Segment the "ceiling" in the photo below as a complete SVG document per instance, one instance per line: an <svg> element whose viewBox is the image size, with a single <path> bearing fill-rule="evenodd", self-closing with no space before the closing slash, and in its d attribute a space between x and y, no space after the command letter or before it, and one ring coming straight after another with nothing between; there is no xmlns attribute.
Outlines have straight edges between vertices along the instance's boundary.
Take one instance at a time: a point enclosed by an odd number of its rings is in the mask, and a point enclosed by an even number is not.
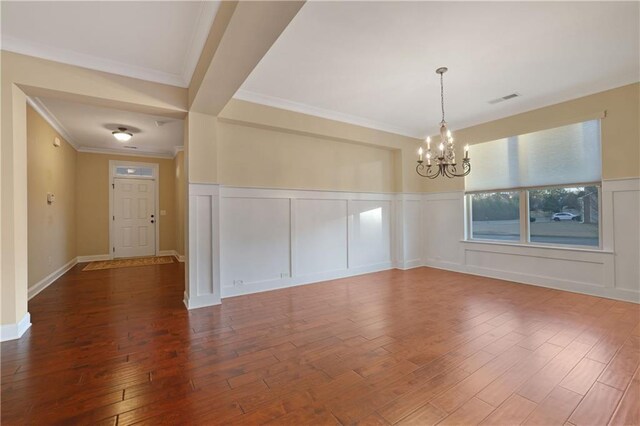
<svg viewBox="0 0 640 426"><path fill-rule="evenodd" d="M1 20L2 49L101 71L187 88L219 6L219 1L129 1L125 2L97 1L48 1L36 2L2 1Z"/></svg>
<svg viewBox="0 0 640 426"><path fill-rule="evenodd" d="M31 99L32 104L67 141L80 151L111 152L118 152L122 154L141 155L149 155L173 157L175 153L183 144L183 120L94 106L52 98L42 98ZM120 127L125 127L134 135L127 143L118 142L110 133Z"/></svg>
<svg viewBox="0 0 640 426"><path fill-rule="evenodd" d="M236 98L417 137L435 134L441 118L439 79L434 70L442 65L450 68L444 79L446 117L453 130L639 81L639 2L307 2L235 95ZM488 101L514 93L522 95L511 100L492 104Z"/></svg>

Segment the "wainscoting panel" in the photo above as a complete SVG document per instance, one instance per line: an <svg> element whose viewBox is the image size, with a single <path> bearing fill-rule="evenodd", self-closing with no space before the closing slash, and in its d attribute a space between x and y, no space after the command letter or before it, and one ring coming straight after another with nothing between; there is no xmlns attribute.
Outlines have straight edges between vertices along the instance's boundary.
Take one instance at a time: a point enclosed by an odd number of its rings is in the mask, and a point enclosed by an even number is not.
<svg viewBox="0 0 640 426"><path fill-rule="evenodd" d="M613 205L614 245L616 253L615 260L615 287L624 290L634 291L640 293L640 220L639 216L640 206L640 191L622 190L613 192Z"/></svg>
<svg viewBox="0 0 640 426"><path fill-rule="evenodd" d="M223 198L221 209L221 243L222 285L223 289L237 287L260 290L268 288L270 282L276 282L284 278L289 278L291 273L290 252L290 200L285 198Z"/></svg>
<svg viewBox="0 0 640 426"><path fill-rule="evenodd" d="M404 217L405 225L404 246L405 262L414 262L421 259L421 246L422 242L421 235L421 230L422 226L421 221L421 204L419 200L408 200L404 202Z"/></svg>
<svg viewBox="0 0 640 426"><path fill-rule="evenodd" d="M189 194L189 216L188 249L187 256L189 260L187 270L187 285L184 302L189 309L212 305L220 303L220 268L219 231L220 227L219 216L219 190L218 185L208 184L189 184L188 188Z"/></svg>
<svg viewBox="0 0 640 426"><path fill-rule="evenodd" d="M464 237L464 212L463 193L458 192L450 193L425 194L422 215L422 223L424 246L424 257L427 265L447 267L447 265L454 269L461 265L460 242Z"/></svg>
<svg viewBox="0 0 640 426"><path fill-rule="evenodd" d="M221 290L222 298L344 277L391 268L391 250L393 234L391 208L396 196L391 194L358 193L277 189L221 187Z"/></svg>
<svg viewBox="0 0 640 426"><path fill-rule="evenodd" d="M391 201L375 200L368 201L362 200L349 201L350 240L349 247L349 268L370 267L389 267L391 263Z"/></svg>
<svg viewBox="0 0 640 426"><path fill-rule="evenodd" d="M640 302L640 224L638 220L638 212L640 208L640 179L605 180L602 185L601 220L603 250L566 247L551 247L495 242L464 242L464 194L460 192L425 194L422 225L423 231L425 265L445 269L536 285L636 302Z"/></svg>
<svg viewBox="0 0 640 426"><path fill-rule="evenodd" d="M605 261L602 255L590 253L580 259L575 256L571 257L563 256L559 253L547 252L535 253L522 247L509 248L505 246L477 245L469 243L465 250L465 264L469 272L502 278L513 279L524 282L535 283L534 277L542 284L550 284L554 281L562 282L576 290L581 286L590 286L605 287Z"/></svg>
<svg viewBox="0 0 640 426"><path fill-rule="evenodd" d="M334 271L345 271L348 266L347 250L348 238L348 229L347 200L324 200L300 199L295 201L295 223L294 227L296 260L295 264L297 276L303 277L309 275Z"/></svg>
<svg viewBox="0 0 640 426"><path fill-rule="evenodd" d="M603 250L565 247L546 247L495 242L468 242L464 240L464 194L460 192L419 194L387 194L221 187L219 202L217 192L206 186L190 185L190 221L196 225L190 227L190 247L189 283L204 304L204 298L228 297L344 277L393 268L408 268L423 265L536 285L637 302L640 301L640 251L638 213L640 205L640 179L603 181L601 219ZM217 229L221 230L221 240L217 240ZM202 305L192 301L191 306Z"/></svg>

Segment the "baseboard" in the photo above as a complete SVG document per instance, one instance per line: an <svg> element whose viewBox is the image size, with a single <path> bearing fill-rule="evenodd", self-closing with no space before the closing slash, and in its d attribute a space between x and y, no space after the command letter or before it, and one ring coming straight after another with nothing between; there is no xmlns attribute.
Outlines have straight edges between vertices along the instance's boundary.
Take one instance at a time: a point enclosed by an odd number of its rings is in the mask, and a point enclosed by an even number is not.
<svg viewBox="0 0 640 426"><path fill-rule="evenodd" d="M18 339L29 329L31 325L29 311L23 317L20 322L13 324L0 325L0 340L1 342Z"/></svg>
<svg viewBox="0 0 640 426"><path fill-rule="evenodd" d="M592 285L563 280L553 279L546 277L536 277L536 276L493 269L468 266L452 262L447 262L427 260L424 266L488 278L498 279L519 284L529 285L563 291L618 300L635 303L640 303L640 294L637 292L617 288Z"/></svg>
<svg viewBox="0 0 640 426"><path fill-rule="evenodd" d="M157 255L160 256L173 256L179 262L183 262L185 261L185 257L184 255L180 255L176 250L160 250Z"/></svg>
<svg viewBox="0 0 640 426"><path fill-rule="evenodd" d="M28 288L28 299L31 299L42 291L46 288L61 276L75 266L79 262L77 257L67 263L38 282L34 285Z"/></svg>
<svg viewBox="0 0 640 426"><path fill-rule="evenodd" d="M245 284L237 287L229 286L221 288L222 298L225 298L258 293L286 288L323 282L332 280L345 278L393 269L391 262L383 262L381 263L368 265L332 271L279 279L275 279Z"/></svg>
<svg viewBox="0 0 640 426"><path fill-rule="evenodd" d="M397 262L394 266L395 269L403 270L407 270L416 268L424 266L422 260L420 259L416 259L412 260L403 262Z"/></svg>
<svg viewBox="0 0 640 426"><path fill-rule="evenodd" d="M189 310L213 306L221 304L221 299L213 295L196 296L189 298L186 292L184 292L183 302L186 308Z"/></svg>
<svg viewBox="0 0 640 426"><path fill-rule="evenodd" d="M111 258L109 254L104 254L102 255L98 255L78 256L77 259L77 263L83 263L95 261L100 261L111 260Z"/></svg>

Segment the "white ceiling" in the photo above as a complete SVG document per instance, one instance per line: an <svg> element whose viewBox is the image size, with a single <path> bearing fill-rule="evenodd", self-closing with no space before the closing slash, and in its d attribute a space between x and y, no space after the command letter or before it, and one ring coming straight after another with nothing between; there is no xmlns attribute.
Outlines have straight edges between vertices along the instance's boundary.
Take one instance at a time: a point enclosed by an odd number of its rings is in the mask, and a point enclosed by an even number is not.
<svg viewBox="0 0 640 426"><path fill-rule="evenodd" d="M454 130L634 82L639 81L639 2L307 2L299 13L236 94L236 98L417 137L435 133L441 117L439 80L434 70L442 65L450 68L445 77L445 105L448 121ZM489 101L515 92L522 94L518 98L492 105Z"/></svg>
<svg viewBox="0 0 640 426"><path fill-rule="evenodd" d="M188 86L219 5L218 1L53 1L32 2L2 1L1 22L2 49L92 69L183 87Z"/></svg>
<svg viewBox="0 0 640 426"><path fill-rule="evenodd" d="M52 98L42 98L32 99L32 104L53 126L66 139L77 149L81 151L118 152L122 154L141 155L147 154L161 156L173 157L177 148L183 146L183 120L94 106ZM110 133L120 127L125 127L134 135L127 143L118 142ZM124 148L125 146L137 148ZM157 120L161 125L157 125Z"/></svg>

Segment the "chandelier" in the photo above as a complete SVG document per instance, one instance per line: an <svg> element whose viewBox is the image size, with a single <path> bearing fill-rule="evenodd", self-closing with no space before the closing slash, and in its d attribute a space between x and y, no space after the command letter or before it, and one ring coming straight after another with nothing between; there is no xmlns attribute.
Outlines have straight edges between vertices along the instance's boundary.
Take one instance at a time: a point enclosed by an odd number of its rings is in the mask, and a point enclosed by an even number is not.
<svg viewBox="0 0 640 426"><path fill-rule="evenodd" d="M440 75L441 99L442 119L440 125L440 143L438 147L438 152L434 155L431 149L431 139L427 136L426 143L427 145L426 154L421 146L418 151L418 164L416 168L417 173L421 176L433 179L439 176L442 176L450 178L467 176L471 170L469 155L469 146L465 144L464 151L464 156L462 164L462 170L458 173L455 156L454 147L454 140L445 120L444 103L443 74L449 69L445 67L436 69L436 73Z"/></svg>

